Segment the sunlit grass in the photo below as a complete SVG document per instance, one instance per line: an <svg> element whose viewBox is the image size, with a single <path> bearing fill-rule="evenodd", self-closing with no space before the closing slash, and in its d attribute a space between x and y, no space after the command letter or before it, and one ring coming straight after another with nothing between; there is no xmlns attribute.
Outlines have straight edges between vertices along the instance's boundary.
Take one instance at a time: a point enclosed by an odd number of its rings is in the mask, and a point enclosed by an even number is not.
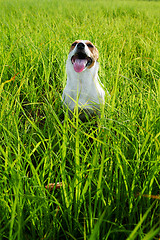
<svg viewBox="0 0 160 240"><path fill-rule="evenodd" d="M0 182L1 186L0 203L0 239L93 239L158 239L160 230L159 218L160 160L159 154L160 144L160 117L159 113L160 87L160 71L159 14L160 6L159 2L123 1L32 1L6 1L1 3L0 15L1 21L0 42L0 95L1 99L0 116ZM102 82L110 93L111 98L106 100L106 105L101 119L95 125L95 120L83 124L76 116L70 120L67 111L62 108L61 95L66 82L65 63L70 45L75 39L90 39L97 47L100 55L99 60L100 66L99 75ZM51 192L44 187L55 182L55 186ZM61 188L55 188L58 182L62 183Z"/></svg>

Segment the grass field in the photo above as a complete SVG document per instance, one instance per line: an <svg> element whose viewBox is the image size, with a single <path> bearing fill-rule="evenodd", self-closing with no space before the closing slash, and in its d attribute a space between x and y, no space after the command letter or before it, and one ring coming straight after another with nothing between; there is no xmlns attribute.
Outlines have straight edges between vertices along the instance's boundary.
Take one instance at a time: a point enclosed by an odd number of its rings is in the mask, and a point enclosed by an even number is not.
<svg viewBox="0 0 160 240"><path fill-rule="evenodd" d="M150 1L108 1L34 0L4 0L0 0L0 117L0 240L46 240L80 239L89 240L134 240L160 239L160 155L160 2ZM66 80L65 63L71 43L77 39L87 39L93 42L99 50L100 78L105 87L110 92L111 98L107 100L105 108L99 123L98 132L93 122L82 123L76 118L69 120L66 112L62 109L61 96ZM47 184L62 182L62 186L51 191L45 188Z"/></svg>

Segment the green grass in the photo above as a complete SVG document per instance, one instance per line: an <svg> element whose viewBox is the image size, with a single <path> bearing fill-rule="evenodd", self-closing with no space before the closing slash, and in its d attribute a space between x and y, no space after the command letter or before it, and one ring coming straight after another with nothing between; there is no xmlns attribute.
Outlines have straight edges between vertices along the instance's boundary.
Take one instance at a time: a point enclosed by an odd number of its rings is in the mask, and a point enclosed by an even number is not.
<svg viewBox="0 0 160 240"><path fill-rule="evenodd" d="M158 195L160 190L160 78L160 2L149 1L85 1L17 0L10 1L0 1L0 100L0 231L0 239L20 240L41 239L53 240L72 239L80 240L135 239L159 239L160 225L159 216L160 212ZM88 39L96 45L100 54L99 62L100 66L99 75L102 82L111 94L111 98L107 102L97 130L93 122L81 123L77 117L70 121L67 113L62 109L61 96L66 81L65 64L71 42L77 39ZM62 187L51 192L44 187L48 184L62 182ZM156 200L148 196L157 196Z"/></svg>

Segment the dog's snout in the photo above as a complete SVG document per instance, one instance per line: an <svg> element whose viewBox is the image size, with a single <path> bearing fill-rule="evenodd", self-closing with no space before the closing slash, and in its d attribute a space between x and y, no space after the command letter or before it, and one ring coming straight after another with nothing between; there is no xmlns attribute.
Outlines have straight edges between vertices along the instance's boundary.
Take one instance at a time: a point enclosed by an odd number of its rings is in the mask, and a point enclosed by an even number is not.
<svg viewBox="0 0 160 240"><path fill-rule="evenodd" d="M80 43L78 43L77 48L78 50L82 50L86 47L85 46L81 41Z"/></svg>

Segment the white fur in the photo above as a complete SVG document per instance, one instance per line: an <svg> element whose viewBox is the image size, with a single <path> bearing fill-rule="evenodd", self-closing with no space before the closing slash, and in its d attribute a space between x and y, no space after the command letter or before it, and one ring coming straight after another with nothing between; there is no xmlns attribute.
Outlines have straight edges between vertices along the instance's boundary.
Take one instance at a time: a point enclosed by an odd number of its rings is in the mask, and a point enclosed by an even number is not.
<svg viewBox="0 0 160 240"><path fill-rule="evenodd" d="M66 64L67 81L66 86L63 92L62 98L64 102L64 104L68 106L71 111L73 112L77 103L78 103L79 110L80 109L95 111L100 108L100 104L104 104L105 100L105 92L103 89L99 80L98 73L99 64L96 60L94 64L90 69L86 67L82 72L78 73L74 71L73 65L71 61L72 56L74 55L76 51L76 46L69 54ZM90 57L92 55L89 49L85 43L85 53ZM86 43L82 39L81 42Z"/></svg>

